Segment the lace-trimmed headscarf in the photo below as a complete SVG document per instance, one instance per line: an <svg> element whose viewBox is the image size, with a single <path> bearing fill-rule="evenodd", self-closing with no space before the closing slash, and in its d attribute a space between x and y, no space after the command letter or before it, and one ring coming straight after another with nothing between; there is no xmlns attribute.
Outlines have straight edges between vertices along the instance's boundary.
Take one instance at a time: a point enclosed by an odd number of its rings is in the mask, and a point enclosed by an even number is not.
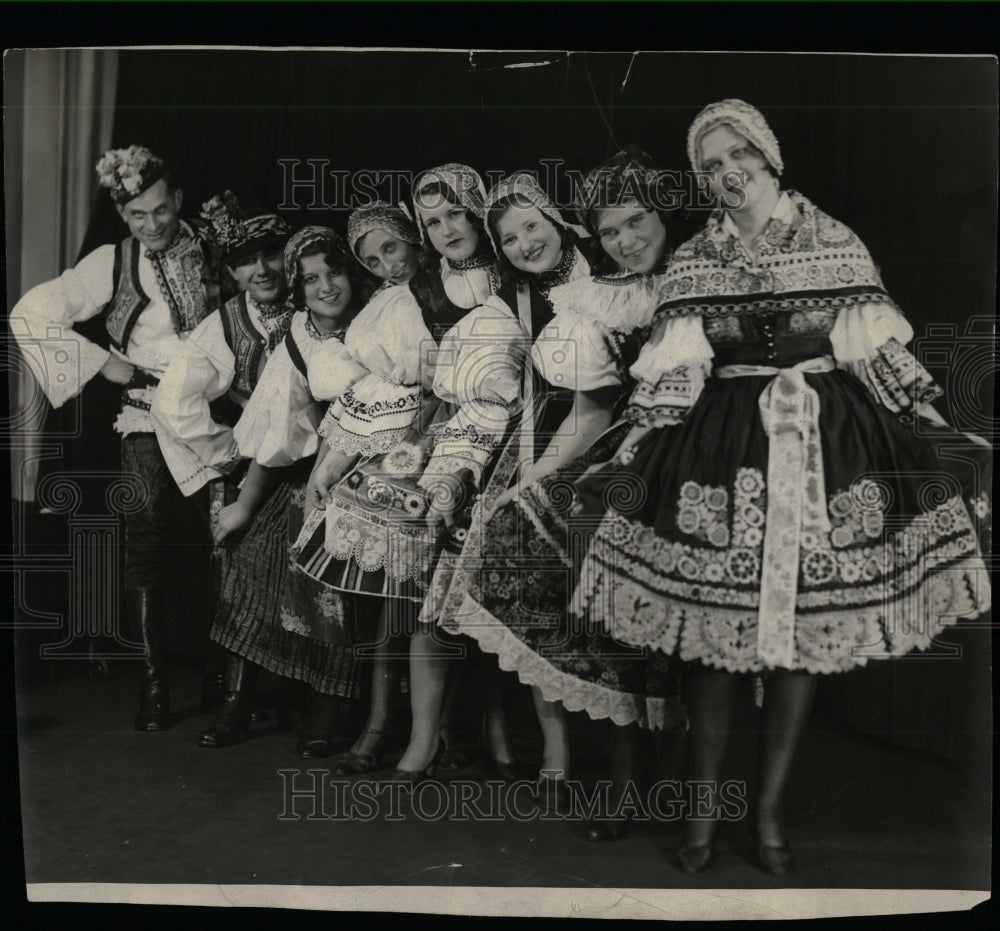
<svg viewBox="0 0 1000 931"><path fill-rule="evenodd" d="M359 251L361 242L366 235L373 230L380 229L401 241L416 245L421 244L421 235L412 219L400 208L384 202L378 201L353 210L348 220L347 237L351 250L358 260L362 261Z"/></svg>
<svg viewBox="0 0 1000 931"><path fill-rule="evenodd" d="M451 191L460 205L482 221L485 221L486 205L486 192L484 184L479 174L469 166L457 163L448 163L426 171L419 175L412 188L415 212L421 243L426 242L426 233L417 206L421 191L430 185L436 183L445 187Z"/></svg>
<svg viewBox="0 0 1000 931"><path fill-rule="evenodd" d="M486 200L485 213L488 219L490 210L506 198L513 196L522 198L537 209L560 229L565 229L569 226L554 204L532 175L526 172L518 172L499 182L490 191ZM497 256L502 255L501 247L489 222L486 222L486 230Z"/></svg>
<svg viewBox="0 0 1000 931"><path fill-rule="evenodd" d="M590 171L577 190L575 205L580 221L593 236L597 236L595 212L599 209L618 207L629 201L636 200L645 206L663 213L680 207L679 189L669 173L657 167L647 152L638 146L630 145Z"/></svg>
<svg viewBox="0 0 1000 931"><path fill-rule="evenodd" d="M261 209L244 209L233 191L226 190L223 194L214 196L202 206L201 215L209 224L214 238L221 250L223 260L229 264L260 250L284 246L290 234L290 228L284 219L274 212Z"/></svg>
<svg viewBox="0 0 1000 931"><path fill-rule="evenodd" d="M331 265L341 261L348 265L350 261L350 255L342 238L333 230L327 227L311 225L299 230L290 237L284 249L284 269L289 291L293 294L297 293L296 288L300 274L299 261L303 254L311 247L319 246L326 257L327 264Z"/></svg>
<svg viewBox="0 0 1000 931"><path fill-rule="evenodd" d="M758 109L740 99L730 98L707 105L695 118L688 132L687 147L688 155L692 168L697 171L701 168L698 147L703 134L721 125L728 125L734 130L748 139L764 156L777 175L781 175L784 167L777 138Z"/></svg>

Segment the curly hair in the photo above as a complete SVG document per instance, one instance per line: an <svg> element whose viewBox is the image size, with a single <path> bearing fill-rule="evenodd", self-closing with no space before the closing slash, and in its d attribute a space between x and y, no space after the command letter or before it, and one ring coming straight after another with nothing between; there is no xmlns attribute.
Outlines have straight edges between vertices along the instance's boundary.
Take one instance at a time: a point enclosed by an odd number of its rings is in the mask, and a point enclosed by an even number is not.
<svg viewBox="0 0 1000 931"><path fill-rule="evenodd" d="M352 297L347 309L347 319L353 318L367 302L375 287L368 275L353 258L344 254L332 240L325 241L321 240L306 246L297 256L298 263L304 257L321 256L332 271L345 273L351 285ZM301 273L295 282L293 298L295 305L301 309L306 308Z"/></svg>

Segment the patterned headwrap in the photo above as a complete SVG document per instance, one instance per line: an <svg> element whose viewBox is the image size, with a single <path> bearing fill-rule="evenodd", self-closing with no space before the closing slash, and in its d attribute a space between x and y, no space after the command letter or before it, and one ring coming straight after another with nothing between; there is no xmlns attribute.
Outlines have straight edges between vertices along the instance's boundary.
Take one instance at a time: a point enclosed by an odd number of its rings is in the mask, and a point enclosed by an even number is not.
<svg viewBox="0 0 1000 931"><path fill-rule="evenodd" d="M322 246L328 265L333 261L350 261L350 256L343 240L335 231L327 227L310 225L299 230L288 239L284 252L284 271L289 290L294 295L300 274L299 260L307 248L318 245Z"/></svg>
<svg viewBox="0 0 1000 931"><path fill-rule="evenodd" d="M420 219L416 205L421 189L429 184L436 182L442 184L451 190L459 204L481 220L485 220L485 210L486 192L484 184L479 174L469 166L457 163L448 163L426 171L419 175L412 188L415 211L421 242L425 242L425 232L423 223Z"/></svg>
<svg viewBox="0 0 1000 931"><path fill-rule="evenodd" d="M208 223L225 262L230 263L256 251L285 245L291 230L288 224L277 213L256 209L243 209L233 191L226 190L222 195L216 195L202 206L201 215Z"/></svg>
<svg viewBox="0 0 1000 931"><path fill-rule="evenodd" d="M353 254L361 261L359 250L361 240L370 232L376 229L380 229L392 235L398 240L419 246L421 238L416 225L410 217L400 208L384 202L377 201L355 209L350 215L347 226L347 239Z"/></svg>
<svg viewBox="0 0 1000 931"><path fill-rule="evenodd" d="M783 171L783 164L777 139L759 110L742 100L731 98L707 105L694 119L688 133L687 147L689 160L694 171L700 170L698 147L701 137L707 132L725 123L745 137L760 151L779 176Z"/></svg>
<svg viewBox="0 0 1000 931"><path fill-rule="evenodd" d="M669 180L668 173L656 167L648 153L637 145L629 145L605 162L590 171L577 191L575 206L581 223L595 236L597 232L593 225L593 212L599 208L616 207L629 200L638 199L648 206L666 209L670 202L667 198L668 190L659 191Z"/></svg>
<svg viewBox="0 0 1000 931"><path fill-rule="evenodd" d="M563 229L569 226L554 204L532 175L526 172L518 172L499 182L490 190L486 203L486 214L503 199L517 194L526 200L555 224L557 228ZM500 245L495 238L495 234L487 221L487 233L497 255L502 255Z"/></svg>
<svg viewBox="0 0 1000 931"><path fill-rule="evenodd" d="M110 149L103 154L96 166L100 186L109 189L111 198L116 204L123 205L141 194L164 176L168 169L166 163L144 146L133 145L123 149Z"/></svg>

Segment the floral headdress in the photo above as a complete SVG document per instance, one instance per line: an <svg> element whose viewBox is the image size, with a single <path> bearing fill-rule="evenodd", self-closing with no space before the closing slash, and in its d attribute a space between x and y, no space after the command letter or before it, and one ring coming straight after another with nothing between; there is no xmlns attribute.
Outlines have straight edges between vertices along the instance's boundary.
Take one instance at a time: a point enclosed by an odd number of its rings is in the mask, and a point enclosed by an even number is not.
<svg viewBox="0 0 1000 931"><path fill-rule="evenodd" d="M416 208L416 203L423 188L436 182L448 188L455 196L459 204L481 220L485 220L485 209L486 193L485 186L479 174L469 166L457 163L447 163L426 171L419 175L412 189L415 209L421 241L425 242L425 232L423 223L419 218L419 212Z"/></svg>
<svg viewBox="0 0 1000 931"><path fill-rule="evenodd" d="M486 203L486 213L502 200L513 195L518 195L537 208L560 229L565 229L568 225L552 201L540 186L535 177L526 172L518 172L497 183L490 191ZM500 247L490 226L487 221L487 233L497 255L501 255Z"/></svg>
<svg viewBox="0 0 1000 931"><path fill-rule="evenodd" d="M695 118L688 132L687 146L688 156L693 169L700 170L698 144L705 133L723 124L728 124L737 132L744 136L760 151L779 176L783 171L783 163L777 138L758 109L740 99L730 98L707 105Z"/></svg>
<svg viewBox="0 0 1000 931"><path fill-rule="evenodd" d="M227 189L223 194L214 196L202 206L201 215L209 224L214 238L222 253L223 260L229 263L260 250L284 245L291 231L289 225L276 213L259 210L246 210L242 208L236 195Z"/></svg>
<svg viewBox="0 0 1000 931"><path fill-rule="evenodd" d="M328 265L333 260L342 260L346 263L351 260L343 239L332 229L320 226L310 225L299 230L288 239L284 251L284 269L289 291L295 295L300 274L299 260L304 252L310 247L318 245L322 247L327 257Z"/></svg>
<svg viewBox="0 0 1000 931"><path fill-rule="evenodd" d="M134 145L121 149L110 149L103 154L96 166L100 186L108 189L111 197L116 204L123 205L141 194L164 176L168 170L165 162L143 146Z"/></svg>
<svg viewBox="0 0 1000 931"><path fill-rule="evenodd" d="M347 239L353 254L361 261L359 250L361 240L370 232L376 229L383 230L401 241L416 245L420 244L421 238L415 223L402 209L381 201L377 201L353 210L348 220L347 229Z"/></svg>

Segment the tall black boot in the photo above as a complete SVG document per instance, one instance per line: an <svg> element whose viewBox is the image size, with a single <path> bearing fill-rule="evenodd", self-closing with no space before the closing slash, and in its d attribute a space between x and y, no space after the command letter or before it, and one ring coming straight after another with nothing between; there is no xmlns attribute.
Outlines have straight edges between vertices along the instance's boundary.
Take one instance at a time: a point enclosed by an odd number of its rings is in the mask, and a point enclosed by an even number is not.
<svg viewBox="0 0 1000 931"><path fill-rule="evenodd" d="M210 727L199 736L197 745L212 748L225 747L242 741L248 734L252 720L252 701L258 670L256 665L226 650L224 657L223 670L225 690L220 711Z"/></svg>
<svg viewBox="0 0 1000 931"><path fill-rule="evenodd" d="M222 708L225 686L223 668L223 648L213 641L209 641L205 666L200 692L201 709L205 713L219 712Z"/></svg>
<svg viewBox="0 0 1000 931"><path fill-rule="evenodd" d="M166 660L163 599L161 589L148 586L126 590L126 614L130 638L146 647L140 682L140 708L133 724L138 731L153 732L165 730L169 725L169 689L166 672Z"/></svg>

